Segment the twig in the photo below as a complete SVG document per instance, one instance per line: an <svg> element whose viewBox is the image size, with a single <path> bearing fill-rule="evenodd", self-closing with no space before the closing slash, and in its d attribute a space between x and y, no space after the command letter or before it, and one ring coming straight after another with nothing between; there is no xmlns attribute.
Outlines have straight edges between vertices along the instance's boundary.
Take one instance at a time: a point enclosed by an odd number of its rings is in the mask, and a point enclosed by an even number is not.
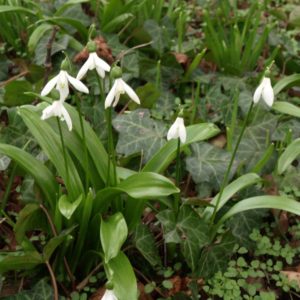
<svg viewBox="0 0 300 300"><path fill-rule="evenodd" d="M189 174L187 178L186 185L184 191L184 195L187 196L188 191L192 176L191 178L191 174Z"/></svg>
<svg viewBox="0 0 300 300"><path fill-rule="evenodd" d="M25 70L20 73L16 75L1 83L0 82L0 87L3 87L13 81L14 81L19 78L26 76L29 72L28 70Z"/></svg>
<svg viewBox="0 0 300 300"><path fill-rule="evenodd" d="M54 292L54 300L58 300L59 299L58 296L58 290L55 276L51 266L47 260L46 263L45 261L47 267L50 274L51 279Z"/></svg>
<svg viewBox="0 0 300 300"><path fill-rule="evenodd" d="M116 60L119 60L123 58L124 56L133 51L140 48L145 47L152 44L153 42L154 41L149 41L151 42L141 44L133 47L127 50L124 50L120 52L116 58Z"/></svg>
<svg viewBox="0 0 300 300"><path fill-rule="evenodd" d="M58 33L59 28L58 26L54 26L52 32L52 33L46 46L47 51L46 54L45 65L44 63L45 68L44 81L44 86L48 81L48 79L52 69L52 62L51 60L52 48L55 38L57 31Z"/></svg>
<svg viewBox="0 0 300 300"><path fill-rule="evenodd" d="M88 284L90 277L102 267L103 263L104 262L99 263L83 280L76 286L76 290L79 291L80 291Z"/></svg>

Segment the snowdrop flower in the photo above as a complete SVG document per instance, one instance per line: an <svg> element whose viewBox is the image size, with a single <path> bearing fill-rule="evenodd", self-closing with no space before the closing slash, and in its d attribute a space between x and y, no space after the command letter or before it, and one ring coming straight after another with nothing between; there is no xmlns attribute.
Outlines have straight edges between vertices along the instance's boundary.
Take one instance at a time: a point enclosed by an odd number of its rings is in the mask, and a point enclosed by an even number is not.
<svg viewBox="0 0 300 300"><path fill-rule="evenodd" d="M186 129L184 123L184 119L181 117L177 117L175 121L170 128L167 134L167 140L175 139L179 138L181 142L181 143L185 143L186 139L186 134L187 136Z"/></svg>
<svg viewBox="0 0 300 300"><path fill-rule="evenodd" d="M140 100L139 98L132 88L121 78L122 72L120 68L118 67L114 67L112 71L112 75L116 78L114 83L112 87L105 100L105 108L111 107L111 106L115 107L117 105L121 95L126 93L132 100L138 104L140 104Z"/></svg>
<svg viewBox="0 0 300 300"><path fill-rule="evenodd" d="M51 90L55 87L60 93L61 99L65 100L69 94L69 83L76 89L81 92L85 93L89 93L88 89L82 82L75 78L71 76L65 71L66 67L66 61L63 61L62 65L61 70L58 75L53 78L46 84L41 93L41 96L45 96L49 94Z"/></svg>
<svg viewBox="0 0 300 300"><path fill-rule="evenodd" d="M114 293L113 290L107 289L104 294L101 300L118 300L118 299Z"/></svg>
<svg viewBox="0 0 300 300"><path fill-rule="evenodd" d="M73 130L72 129L72 122L69 114L63 104L65 102L61 99L56 101L55 101L49 106L44 109L42 113L41 119L44 120L45 120L51 117L56 116L54 117L59 117L62 121L66 121L69 131Z"/></svg>
<svg viewBox="0 0 300 300"><path fill-rule="evenodd" d="M258 101L262 98L269 107L270 107L273 105L274 99L274 92L272 87L270 78L264 76L261 82L257 88L256 89L253 98L254 103L258 103Z"/></svg>
<svg viewBox="0 0 300 300"><path fill-rule="evenodd" d="M97 72L100 77L103 78L105 77L105 72L109 72L110 70L110 66L103 60L99 57L98 56L96 52L97 48L97 46L95 42L91 41L89 41L87 45L87 48L89 52L89 56L87 60L80 69L76 78L80 80L85 76L88 70L91 70L96 69Z"/></svg>

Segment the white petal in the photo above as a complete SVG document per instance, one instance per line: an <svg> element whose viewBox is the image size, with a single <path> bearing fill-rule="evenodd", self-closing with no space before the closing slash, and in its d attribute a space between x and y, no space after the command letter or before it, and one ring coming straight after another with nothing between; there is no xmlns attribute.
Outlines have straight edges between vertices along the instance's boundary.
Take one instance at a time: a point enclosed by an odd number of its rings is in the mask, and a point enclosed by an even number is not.
<svg viewBox="0 0 300 300"><path fill-rule="evenodd" d="M181 143L185 143L186 139L186 135L187 135L185 126L184 125L184 119L179 117L177 118L178 120L178 132Z"/></svg>
<svg viewBox="0 0 300 300"><path fill-rule="evenodd" d="M62 115L64 119L65 120L69 130L70 132L72 129L72 121L68 112L64 106L62 104L61 111Z"/></svg>
<svg viewBox="0 0 300 300"><path fill-rule="evenodd" d="M107 72L109 72L111 68L109 64L108 64L95 53L91 53L91 55L93 55L94 62L96 66L97 67L102 69Z"/></svg>
<svg viewBox="0 0 300 300"><path fill-rule="evenodd" d="M56 87L60 94L60 99L64 100L68 97L69 93L69 89L67 76L67 72L62 70L61 70L58 76Z"/></svg>
<svg viewBox="0 0 300 300"><path fill-rule="evenodd" d="M135 92L127 83L122 80L123 82L124 88L126 92L131 99L138 104L140 104L140 100L136 93Z"/></svg>
<svg viewBox="0 0 300 300"><path fill-rule="evenodd" d="M96 66L96 70L98 74L101 78L104 78L105 76L105 71L103 69Z"/></svg>
<svg viewBox="0 0 300 300"><path fill-rule="evenodd" d="M114 290L106 290L101 300L118 300L114 292L112 291Z"/></svg>
<svg viewBox="0 0 300 300"><path fill-rule="evenodd" d="M78 73L76 77L76 79L80 80L86 75L87 71L91 69L91 68L94 64L94 61L92 56L90 54L89 57L85 63L83 64Z"/></svg>
<svg viewBox="0 0 300 300"><path fill-rule="evenodd" d="M262 83L256 88L253 98L254 103L258 103L259 99L260 100L262 94L263 86L264 88L263 83Z"/></svg>
<svg viewBox="0 0 300 300"><path fill-rule="evenodd" d="M177 118L176 120L172 125L169 130L167 134L167 139L168 141L172 139L176 139L179 137L178 132Z"/></svg>
<svg viewBox="0 0 300 300"><path fill-rule="evenodd" d="M59 75L58 75L53 78L46 84L41 93L41 96L45 96L49 94L50 92L54 87L57 82Z"/></svg>
<svg viewBox="0 0 300 300"><path fill-rule="evenodd" d="M117 84L117 81L115 81L115 82L107 96L105 100L105 109L112 106L112 103L115 97L116 88Z"/></svg>
<svg viewBox="0 0 300 300"><path fill-rule="evenodd" d="M60 101L54 101L53 103L43 110L41 119L44 120L45 120L53 116L60 116L61 114L61 105L62 105Z"/></svg>
<svg viewBox="0 0 300 300"><path fill-rule="evenodd" d="M66 75L68 79L68 80L74 88L81 92L86 93L88 94L89 92L88 88L80 81L77 79L73 77L68 74L66 74Z"/></svg>
<svg viewBox="0 0 300 300"><path fill-rule="evenodd" d="M262 93L262 97L266 104L270 107L273 105L274 99L274 93L273 89L271 85L271 81L270 78L266 78L265 84Z"/></svg>

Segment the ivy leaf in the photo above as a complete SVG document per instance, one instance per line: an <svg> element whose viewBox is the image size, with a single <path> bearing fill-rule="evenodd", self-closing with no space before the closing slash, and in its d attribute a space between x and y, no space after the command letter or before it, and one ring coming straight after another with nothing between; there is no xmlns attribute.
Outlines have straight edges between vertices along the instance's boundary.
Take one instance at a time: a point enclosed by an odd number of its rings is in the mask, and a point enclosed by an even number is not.
<svg viewBox="0 0 300 300"><path fill-rule="evenodd" d="M148 262L153 266L159 265L160 266L162 265L160 257L158 251L158 249L155 244L155 240L151 232L147 226L143 224L139 224L136 228L134 234L134 240L136 247Z"/></svg>
<svg viewBox="0 0 300 300"><path fill-rule="evenodd" d="M200 217L191 207L187 205L183 205L180 209L177 220L174 212L170 210L165 210L158 214L157 217L162 224L163 225L164 235L166 242L173 242L181 244L181 249L183 254L186 258L188 265L194 270L196 269L202 248L209 243L209 228L208 224L203 221Z"/></svg>
<svg viewBox="0 0 300 300"><path fill-rule="evenodd" d="M200 142L191 146L193 152L191 156L186 159L186 169L190 172L195 183L199 184L205 182L210 183L215 189L219 188L224 176L230 161L231 157L230 153L222 149L216 147L208 143L204 142ZM234 163L231 172L231 178L235 171L236 167L236 163Z"/></svg>
<svg viewBox="0 0 300 300"><path fill-rule="evenodd" d="M209 277L216 273L216 272L225 270L228 264L228 260L231 256L236 242L231 233L224 235L222 241L218 244L210 246L203 250L200 258L197 272L197 276L205 277Z"/></svg>
<svg viewBox="0 0 300 300"><path fill-rule="evenodd" d="M139 109L129 114L117 116L113 121L113 125L115 129L119 132L119 138L116 149L118 153L123 154L126 156L143 151L143 160L146 161L150 159L154 153L160 149L166 142L165 138L166 134L166 127L162 122L156 121L150 118L150 114L149 110L145 109Z"/></svg>
<svg viewBox="0 0 300 300"><path fill-rule="evenodd" d="M266 113L265 111L262 111L257 114L251 125L247 127L238 149L237 154L237 159L245 163L246 170L250 171L263 156L268 146L267 140L270 139L276 127L278 117L270 113ZM239 134L236 134L236 140Z"/></svg>

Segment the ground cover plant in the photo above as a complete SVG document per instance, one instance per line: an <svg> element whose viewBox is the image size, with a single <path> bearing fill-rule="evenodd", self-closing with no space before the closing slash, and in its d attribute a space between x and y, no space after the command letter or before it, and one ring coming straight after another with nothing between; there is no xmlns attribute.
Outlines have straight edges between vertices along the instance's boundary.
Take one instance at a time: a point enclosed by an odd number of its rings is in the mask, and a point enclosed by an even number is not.
<svg viewBox="0 0 300 300"><path fill-rule="evenodd" d="M297 1L234 1L90 0L40 1L0 0L0 81L0 201L0 294L3 299L230 299L298 299L300 295L299 252L300 233L299 175L300 133L299 84L300 80L299 51L300 12Z"/></svg>

